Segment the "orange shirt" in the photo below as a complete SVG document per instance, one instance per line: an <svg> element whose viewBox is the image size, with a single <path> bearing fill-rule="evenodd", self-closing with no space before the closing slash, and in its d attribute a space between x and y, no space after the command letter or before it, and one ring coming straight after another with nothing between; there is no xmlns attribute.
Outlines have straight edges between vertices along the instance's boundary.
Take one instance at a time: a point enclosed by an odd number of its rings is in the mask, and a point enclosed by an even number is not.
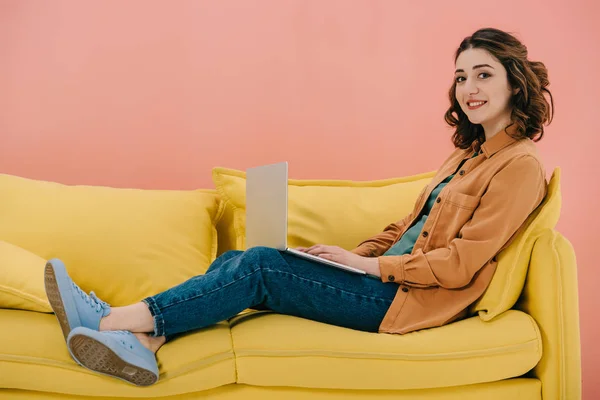
<svg viewBox="0 0 600 400"><path fill-rule="evenodd" d="M465 316L469 306L483 294L492 279L497 263L495 256L510 244L529 215L540 205L547 192L546 174L534 142L528 138L515 140L502 130L481 145L476 142L467 150L456 149L441 166L432 180L421 192L411 213L401 220L387 226L383 232L363 242L351 252L368 257L378 257L382 281L398 285L397 294L379 328L381 333L403 333L443 325ZM432 191L445 179L456 172L456 174L440 193L410 254L385 256L383 255L417 219ZM481 151L480 155L472 158L474 151ZM460 170L455 169L466 159Z"/></svg>

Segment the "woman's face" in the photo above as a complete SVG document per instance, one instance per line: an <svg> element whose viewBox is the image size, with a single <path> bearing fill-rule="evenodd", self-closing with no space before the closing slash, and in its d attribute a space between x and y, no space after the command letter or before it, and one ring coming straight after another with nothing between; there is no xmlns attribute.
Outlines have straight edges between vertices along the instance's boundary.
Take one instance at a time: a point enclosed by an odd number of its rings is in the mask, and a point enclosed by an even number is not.
<svg viewBox="0 0 600 400"><path fill-rule="evenodd" d="M455 77L456 83L455 96L461 107L471 123L483 125L487 139L511 123L510 97L519 90L513 91L507 79L507 72L501 63L486 50L472 48L462 52L456 61L456 68Z"/></svg>

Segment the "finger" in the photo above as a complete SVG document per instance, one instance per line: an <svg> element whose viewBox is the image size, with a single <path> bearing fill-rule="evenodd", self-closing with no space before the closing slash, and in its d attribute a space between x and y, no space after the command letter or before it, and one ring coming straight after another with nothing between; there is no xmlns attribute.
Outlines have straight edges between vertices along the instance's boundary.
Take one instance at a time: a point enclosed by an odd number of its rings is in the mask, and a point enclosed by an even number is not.
<svg viewBox="0 0 600 400"><path fill-rule="evenodd" d="M326 252L325 246L321 245L315 245L306 250L309 254L316 255Z"/></svg>
<svg viewBox="0 0 600 400"><path fill-rule="evenodd" d="M338 258L335 254L327 253L323 253L318 255L320 256L318 257L332 261L338 262Z"/></svg>
<svg viewBox="0 0 600 400"><path fill-rule="evenodd" d="M329 253L327 254L332 254L332 253L325 249L316 249L318 250L309 251L306 253L313 255L320 256L322 254Z"/></svg>

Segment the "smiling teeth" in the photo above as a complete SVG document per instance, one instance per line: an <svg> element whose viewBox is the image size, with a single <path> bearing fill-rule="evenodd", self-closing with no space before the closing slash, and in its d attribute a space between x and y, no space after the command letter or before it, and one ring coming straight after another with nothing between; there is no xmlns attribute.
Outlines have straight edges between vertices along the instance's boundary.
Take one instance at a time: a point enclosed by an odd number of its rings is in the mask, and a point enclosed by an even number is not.
<svg viewBox="0 0 600 400"><path fill-rule="evenodd" d="M485 101L478 101L480 102L476 102L468 103L468 105L472 107L481 105L485 103Z"/></svg>

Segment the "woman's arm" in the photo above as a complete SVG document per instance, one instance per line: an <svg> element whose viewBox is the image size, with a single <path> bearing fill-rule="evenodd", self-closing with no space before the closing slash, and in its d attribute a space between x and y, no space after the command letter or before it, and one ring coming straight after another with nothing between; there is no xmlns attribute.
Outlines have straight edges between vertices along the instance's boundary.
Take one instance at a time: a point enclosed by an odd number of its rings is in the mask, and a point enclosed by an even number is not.
<svg viewBox="0 0 600 400"><path fill-rule="evenodd" d="M437 286L447 288L459 288L468 285L474 276L491 258L495 256L519 229L528 217L537 207L546 195L546 184L544 171L538 160L528 155L514 160L494 176L472 217L462 228L457 237L451 241L449 247L434 249L426 253L419 249L412 254L378 257L382 281L387 282L391 281L417 287Z"/></svg>

